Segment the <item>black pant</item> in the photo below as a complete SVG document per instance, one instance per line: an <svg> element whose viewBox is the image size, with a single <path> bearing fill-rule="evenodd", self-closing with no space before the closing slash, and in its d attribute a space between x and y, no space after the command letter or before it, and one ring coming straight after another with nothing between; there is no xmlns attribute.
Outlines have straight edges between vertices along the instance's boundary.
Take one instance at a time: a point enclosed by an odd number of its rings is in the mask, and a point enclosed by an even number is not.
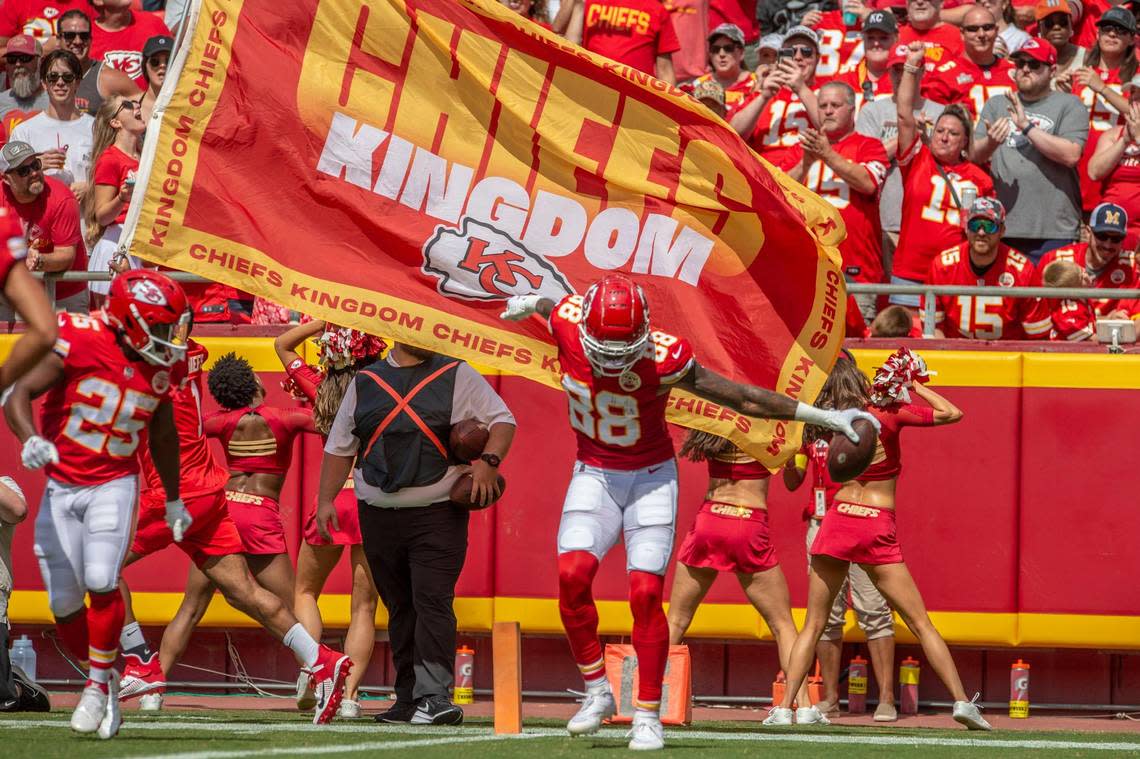
<svg viewBox="0 0 1140 759"><path fill-rule="evenodd" d="M6 622L0 622L0 711L16 711L19 705L20 696L13 678L9 654L10 632Z"/></svg>
<svg viewBox="0 0 1140 759"><path fill-rule="evenodd" d="M455 586L464 563L467 547L469 512L445 502L417 508L378 508L359 501L359 520L364 550L381 599L389 613L389 635L396 672L395 690L398 702L407 702L433 695L447 695L453 683L457 624L453 608Z"/></svg>

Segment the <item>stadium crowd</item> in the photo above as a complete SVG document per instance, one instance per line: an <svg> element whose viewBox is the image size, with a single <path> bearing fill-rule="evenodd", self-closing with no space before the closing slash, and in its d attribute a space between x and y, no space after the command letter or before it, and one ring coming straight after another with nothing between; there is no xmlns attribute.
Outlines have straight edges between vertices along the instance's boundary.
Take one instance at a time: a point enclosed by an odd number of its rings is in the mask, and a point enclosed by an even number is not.
<svg viewBox="0 0 1140 759"><path fill-rule="evenodd" d="M971 4L953 0L717 0L565 0L554 8L539 0L502 0L507 7L593 51L678 85L726 120L758 154L836 206L849 232L840 249L848 282L865 283L1133 288L1140 285L1134 251L1140 232L1140 97L1137 93L1136 18L1127 3L1103 0L994 0ZM0 7L7 90L0 92L0 160L5 204L23 224L32 271L121 271L142 265L119 251L119 237L134 188L142 142L175 42L159 14L132 8L130 0L98 0L76 7L53 0L7 0ZM1096 318L1140 318L1140 301L1104 298L1087 301L979 296L941 296L936 305L937 335L954 338L1085 340L1095 335ZM214 282L187 286L197 321L266 324L295 322L297 313ZM920 296L859 294L849 304L849 336L920 336ZM108 283L60 282L55 289L56 304L72 312L102 305ZM167 22L176 27L179 10L167 8ZM0 304L0 317L13 319L11 308Z"/></svg>

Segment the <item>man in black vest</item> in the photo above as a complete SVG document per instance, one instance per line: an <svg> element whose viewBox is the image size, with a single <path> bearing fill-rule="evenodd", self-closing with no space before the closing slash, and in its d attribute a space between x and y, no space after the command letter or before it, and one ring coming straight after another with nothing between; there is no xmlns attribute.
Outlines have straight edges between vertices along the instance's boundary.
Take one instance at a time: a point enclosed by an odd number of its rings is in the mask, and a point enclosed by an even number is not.
<svg viewBox="0 0 1140 759"><path fill-rule="evenodd" d="M333 501L351 470L359 503L362 543L377 587L389 614L389 634L396 671L396 705L376 718L379 722L409 722L417 724L457 724L463 721L462 710L450 702L457 624L453 609L454 589L466 556L469 512L448 502L452 485L469 469L473 478L472 499L486 506L498 497L497 469L509 450L515 429L515 418L484 378L467 363L397 342L388 356L358 372L345 394L329 434L322 463L317 521L322 534L335 516ZM451 425L465 419L475 419L488 426L490 435L483 456L469 467L456 465L447 448Z"/></svg>

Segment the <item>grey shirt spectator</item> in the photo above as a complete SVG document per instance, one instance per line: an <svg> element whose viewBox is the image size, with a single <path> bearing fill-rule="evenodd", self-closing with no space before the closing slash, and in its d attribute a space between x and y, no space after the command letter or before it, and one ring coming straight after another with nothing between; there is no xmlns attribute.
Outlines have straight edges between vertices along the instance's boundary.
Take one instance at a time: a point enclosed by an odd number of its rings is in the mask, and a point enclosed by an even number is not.
<svg viewBox="0 0 1140 759"><path fill-rule="evenodd" d="M888 232L899 232L901 225L901 209L903 197L901 174L896 160L898 127L897 118L897 105L893 96L864 104L857 117L855 129L857 133L879 139L887 148L892 160L891 167L881 191L879 204L882 229ZM922 98L921 105L915 110L922 113L930 123L934 123L946 106Z"/></svg>
<svg viewBox="0 0 1140 759"><path fill-rule="evenodd" d="M1052 239L1076 239L1081 218L1081 198L1077 169L1050 159L1041 153L1021 131L1015 130L994 151L991 160L991 172L998 198L1007 209L1006 235L1013 238ZM1050 91L1046 96L1033 102L1022 102L1026 115L1035 128L1084 146L1089 134L1089 111L1078 98L1070 94ZM1008 116L1011 104L1009 97L1003 94L991 98L984 106L974 134L977 139L986 138L986 125Z"/></svg>

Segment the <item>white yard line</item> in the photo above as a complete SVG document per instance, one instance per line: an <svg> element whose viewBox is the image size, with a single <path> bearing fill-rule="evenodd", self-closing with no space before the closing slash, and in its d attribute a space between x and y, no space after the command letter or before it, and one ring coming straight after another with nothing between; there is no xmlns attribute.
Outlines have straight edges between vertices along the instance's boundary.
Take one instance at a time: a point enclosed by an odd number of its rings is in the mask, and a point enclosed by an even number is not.
<svg viewBox="0 0 1140 759"><path fill-rule="evenodd" d="M420 736L416 739L305 747L305 753L351 753L412 747L554 737L567 737L565 730L557 728L532 728L519 735L494 735L490 727L428 727L368 724L336 724L321 726L297 722L275 722L249 723L217 721L211 724L195 721L129 717L124 723L124 731L176 730L225 733L238 735L276 733L378 734ZM670 729L666 731L666 740L851 745L981 748L1080 750L1140 753L1140 742L1104 742L1039 739L954 737L911 735L879 735L851 733L830 733L824 728L812 733L783 733L777 730L758 728L753 731L724 732L701 730ZM163 759L226 759L243 756L266 756L295 753L296 747L268 749L192 752L161 755ZM57 727L63 730L69 726L65 720L2 720L0 726L5 730ZM625 728L606 728L593 737L609 739L625 739Z"/></svg>

